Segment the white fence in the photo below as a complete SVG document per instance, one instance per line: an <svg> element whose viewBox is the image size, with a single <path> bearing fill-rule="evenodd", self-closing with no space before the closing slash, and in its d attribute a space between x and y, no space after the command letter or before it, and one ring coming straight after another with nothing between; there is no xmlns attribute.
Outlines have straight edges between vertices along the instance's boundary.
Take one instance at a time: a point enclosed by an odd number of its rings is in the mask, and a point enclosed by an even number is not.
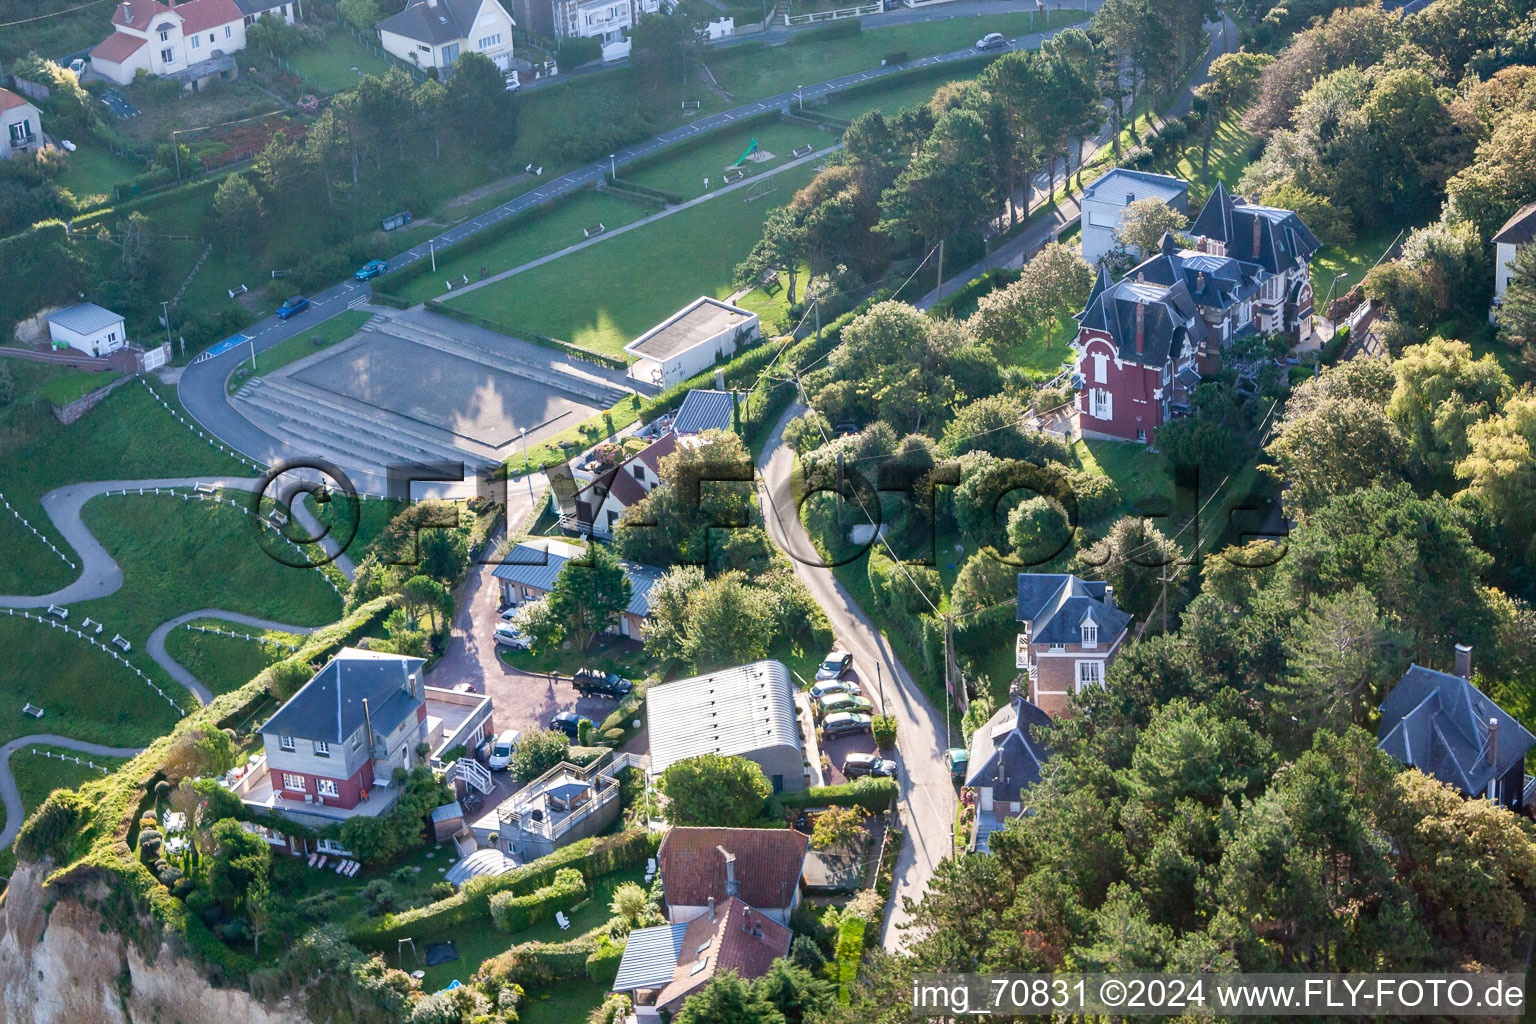
<svg viewBox="0 0 1536 1024"><path fill-rule="evenodd" d="M880 13L883 7L881 2L829 11L823 11L797 15L786 12L783 17L784 27L794 27Z"/></svg>

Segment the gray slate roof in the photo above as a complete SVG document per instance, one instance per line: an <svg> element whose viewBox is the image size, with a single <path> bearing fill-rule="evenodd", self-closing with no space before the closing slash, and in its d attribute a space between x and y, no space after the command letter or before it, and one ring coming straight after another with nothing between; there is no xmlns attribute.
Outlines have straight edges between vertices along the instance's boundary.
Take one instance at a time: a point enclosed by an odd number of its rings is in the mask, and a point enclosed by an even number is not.
<svg viewBox="0 0 1536 1024"><path fill-rule="evenodd" d="M277 8L292 0L233 0L236 6L244 16L259 16L264 13Z"/></svg>
<svg viewBox="0 0 1536 1024"><path fill-rule="evenodd" d="M47 320L80 334L90 334L122 321L124 317L93 303L85 302L71 306L48 315Z"/></svg>
<svg viewBox="0 0 1536 1024"><path fill-rule="evenodd" d="M560 570L570 559L574 547L564 542L537 539L516 545L492 572L494 578L546 591L552 590ZM632 592L626 612L643 618L649 615L649 592L664 574L661 569L622 559L620 563L630 581Z"/></svg>
<svg viewBox="0 0 1536 1024"><path fill-rule="evenodd" d="M1216 187L1190 229L1192 235L1206 237L1223 243L1227 255L1242 261L1257 264L1272 275L1289 269L1297 258L1308 259L1320 248L1320 242L1294 212L1247 202L1230 194L1221 181ZM1254 219L1259 221L1258 248L1254 249Z"/></svg>
<svg viewBox="0 0 1536 1024"><path fill-rule="evenodd" d="M1090 615L1099 628L1099 643L1106 648L1131 622L1133 617L1110 602L1106 584L1101 581L1086 581L1070 574L1042 574L1024 573L1017 576L1016 621L1030 623L1032 643L1080 643L1081 626Z"/></svg>
<svg viewBox="0 0 1536 1024"><path fill-rule="evenodd" d="M437 0L435 5L426 0L413 0L403 11L378 23L376 28L433 45L439 45L467 39L484 0Z"/></svg>
<svg viewBox="0 0 1536 1024"><path fill-rule="evenodd" d="M1084 198L1103 198L1107 201L1120 201L1129 195L1127 202L1149 198L1157 198L1167 203L1187 195L1189 187L1188 182L1174 176L1136 170L1128 168L1116 168L1099 177L1084 190ZM1098 196L1102 190L1105 196Z"/></svg>
<svg viewBox="0 0 1536 1024"><path fill-rule="evenodd" d="M1034 735L1034 730L1050 725L1049 715L1021 695L1014 694L1007 705L996 712L972 737L966 786L992 788L996 800L1015 801L1023 789L1039 781L1044 763L1049 759L1050 753L1042 737Z"/></svg>
<svg viewBox="0 0 1536 1024"><path fill-rule="evenodd" d="M622 992L637 989L661 989L671 982L681 955L687 923L677 923L637 929L631 932L627 940L612 990Z"/></svg>
<svg viewBox="0 0 1536 1024"><path fill-rule="evenodd" d="M1464 678L1413 664L1382 703L1378 746L1396 759L1470 795L1483 795L1491 781L1500 778L1522 761L1536 741L1536 737ZM1490 719L1497 721L1497 742L1490 745Z"/></svg>
<svg viewBox="0 0 1536 1024"><path fill-rule="evenodd" d="M699 434L711 429L732 430L734 421L732 395L725 391L694 389L688 392L674 420L672 428L676 434Z"/></svg>
<svg viewBox="0 0 1536 1024"><path fill-rule="evenodd" d="M425 660L345 647L271 717L261 730L263 734L286 736L340 744L365 724L364 703L366 699L374 733L386 735L412 715L423 702L410 691L410 677L421 672Z"/></svg>
<svg viewBox="0 0 1536 1024"><path fill-rule="evenodd" d="M1149 366L1160 366L1179 355L1186 345L1193 351L1207 338L1209 330L1184 279L1170 270L1147 277L1148 265L1166 257L1157 256L1136 268L1118 283L1111 283L1107 271L1102 269L1084 310L1075 317L1083 328L1104 332L1112 339L1122 360ZM1145 309L1145 334L1141 354L1136 349L1138 306ZM1162 283L1155 279L1159 276L1166 278Z"/></svg>
<svg viewBox="0 0 1536 1024"><path fill-rule="evenodd" d="M1494 243L1524 245L1536 239L1536 203L1531 203L1520 208L1509 218L1491 240Z"/></svg>

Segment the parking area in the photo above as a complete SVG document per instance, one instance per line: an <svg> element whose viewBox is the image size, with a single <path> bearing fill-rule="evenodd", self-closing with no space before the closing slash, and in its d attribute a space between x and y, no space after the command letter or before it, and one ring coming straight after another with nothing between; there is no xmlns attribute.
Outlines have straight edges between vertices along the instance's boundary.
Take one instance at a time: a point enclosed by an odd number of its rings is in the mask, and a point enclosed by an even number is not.
<svg viewBox="0 0 1536 1024"><path fill-rule="evenodd" d="M814 740L821 754L825 754L830 764L824 772L824 785L839 785L849 781L843 774L842 767L849 753L879 753L871 731L834 738L826 738L818 734ZM842 678L859 686L863 696L874 702L879 711L879 697L875 686L860 677L856 663ZM807 693L803 691L800 695L808 714L812 703Z"/></svg>

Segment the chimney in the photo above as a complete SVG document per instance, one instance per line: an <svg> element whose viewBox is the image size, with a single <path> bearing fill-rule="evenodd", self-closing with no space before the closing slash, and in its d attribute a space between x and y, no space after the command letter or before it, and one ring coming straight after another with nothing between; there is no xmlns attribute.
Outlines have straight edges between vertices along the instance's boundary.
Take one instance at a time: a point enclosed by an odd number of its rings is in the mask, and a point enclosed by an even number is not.
<svg viewBox="0 0 1536 1024"><path fill-rule="evenodd" d="M726 850L723 846L717 846L717 850L721 853L725 860L726 878L726 894L729 898L739 895L739 885L735 873L735 855Z"/></svg>
<svg viewBox="0 0 1536 1024"><path fill-rule="evenodd" d="M742 919L741 930L748 933L752 932L752 911L750 907L744 906Z"/></svg>
<svg viewBox="0 0 1536 1024"><path fill-rule="evenodd" d="M1196 294L1202 292L1205 286L1205 273L1202 271L1197 274L1196 285Z"/></svg>
<svg viewBox="0 0 1536 1024"><path fill-rule="evenodd" d="M1261 239L1261 222L1258 216L1253 216L1253 231L1252 235L1253 245L1253 254L1256 259L1260 251Z"/></svg>
<svg viewBox="0 0 1536 1024"><path fill-rule="evenodd" d="M1114 593L1114 589L1112 585L1106 585L1104 593L1104 603L1111 608L1116 608Z"/></svg>
<svg viewBox="0 0 1536 1024"><path fill-rule="evenodd" d="M1455 649L1455 670L1454 674L1465 680L1470 680L1472 647L1467 644L1456 644Z"/></svg>
<svg viewBox="0 0 1536 1024"><path fill-rule="evenodd" d="M125 0L121 5L123 14L124 24L132 25L132 11L130 3Z"/></svg>
<svg viewBox="0 0 1536 1024"><path fill-rule="evenodd" d="M717 391L725 391L725 382L723 368L716 368L715 373L715 387Z"/></svg>
<svg viewBox="0 0 1536 1024"><path fill-rule="evenodd" d="M707 899L707 911L709 920L715 920L716 912L716 902L714 896L709 896Z"/></svg>
<svg viewBox="0 0 1536 1024"><path fill-rule="evenodd" d="M1488 746L1490 766L1497 770L1498 760L1498 719L1491 715L1488 720L1489 731ZM1498 798L1497 784L1498 780L1494 779L1494 799Z"/></svg>
<svg viewBox="0 0 1536 1024"><path fill-rule="evenodd" d="M1137 305L1136 320L1136 338L1135 343L1137 355L1144 354L1146 327L1145 323L1146 317L1145 300L1139 300Z"/></svg>

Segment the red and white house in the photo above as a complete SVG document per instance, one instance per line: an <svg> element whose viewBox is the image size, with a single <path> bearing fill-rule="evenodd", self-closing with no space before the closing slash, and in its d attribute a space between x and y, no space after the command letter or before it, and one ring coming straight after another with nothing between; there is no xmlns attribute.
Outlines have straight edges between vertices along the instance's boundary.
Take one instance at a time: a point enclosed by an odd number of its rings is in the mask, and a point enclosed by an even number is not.
<svg viewBox="0 0 1536 1024"><path fill-rule="evenodd" d="M236 63L229 55L246 48L246 29L267 13L291 24L300 17L299 0L164 0L121 0L112 12L113 33L90 51L91 69L121 86L131 83L139 71L156 76L177 77L194 88L211 79L236 77Z"/></svg>
<svg viewBox="0 0 1536 1024"><path fill-rule="evenodd" d="M1309 264L1320 243L1293 212L1245 202L1219 184L1190 229L1196 247L1186 250L1165 235L1161 251L1131 270L1120 282L1112 282L1103 268L1078 321L1080 329L1073 343L1075 358L1076 415L1082 436L1152 443L1159 426L1186 411L1201 377L1219 369L1222 349L1234 338L1253 333L1283 333L1298 342L1310 337L1312 305Z"/></svg>

